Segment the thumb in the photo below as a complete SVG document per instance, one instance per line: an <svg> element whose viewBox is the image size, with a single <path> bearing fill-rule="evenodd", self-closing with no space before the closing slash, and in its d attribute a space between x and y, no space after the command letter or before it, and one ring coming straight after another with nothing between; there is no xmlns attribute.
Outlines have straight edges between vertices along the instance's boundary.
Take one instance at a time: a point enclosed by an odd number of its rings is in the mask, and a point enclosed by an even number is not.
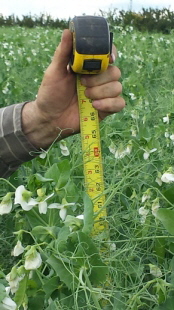
<svg viewBox="0 0 174 310"><path fill-rule="evenodd" d="M67 66L70 60L71 55L73 46L73 42L71 30L65 29L62 34L61 42L59 44L55 52L52 60L52 64L59 72L66 73L67 71Z"/></svg>

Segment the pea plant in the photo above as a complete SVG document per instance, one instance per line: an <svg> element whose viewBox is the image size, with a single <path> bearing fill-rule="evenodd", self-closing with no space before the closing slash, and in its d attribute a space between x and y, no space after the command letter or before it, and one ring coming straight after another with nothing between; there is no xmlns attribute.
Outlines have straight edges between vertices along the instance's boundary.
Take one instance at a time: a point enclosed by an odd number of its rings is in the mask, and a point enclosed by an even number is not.
<svg viewBox="0 0 174 310"><path fill-rule="evenodd" d="M84 191L82 154L81 150L80 137L77 135L55 144L47 151L42 152L33 160L24 164L8 179L0 179L0 310L64 310L96 309L111 310L173 310L174 298L174 163L173 157L174 135L174 115L173 58L174 40L172 34L139 33L131 27L124 28L112 25L118 52L117 64L122 72L123 95L127 104L125 109L118 114L110 115L100 126L104 173L108 231L103 231L99 234L94 234L93 227L96 221L96 215L93 210L93 202ZM2 61L0 76L0 85L2 89L0 101L3 106L35 97L44 72L60 39L61 31L54 29L10 27L0 29L0 39L2 43L0 50Z"/></svg>

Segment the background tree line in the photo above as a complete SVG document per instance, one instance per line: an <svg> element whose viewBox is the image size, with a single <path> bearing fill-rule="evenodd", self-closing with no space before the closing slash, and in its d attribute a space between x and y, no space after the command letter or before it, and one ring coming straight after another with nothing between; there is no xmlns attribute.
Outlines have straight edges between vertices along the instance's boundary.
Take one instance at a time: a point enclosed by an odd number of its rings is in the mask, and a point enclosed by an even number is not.
<svg viewBox="0 0 174 310"><path fill-rule="evenodd" d="M113 9L105 12L105 11L100 10L100 14L106 18L111 26L121 26L124 28L131 26L138 30L143 32L146 31L151 32L155 32L170 33L173 28L174 30L174 12L169 9L165 8L160 10L158 9L151 9L153 8L146 9L142 8L141 12L125 11L124 10L118 11L117 9ZM42 14L39 16L28 14L30 15L24 15L20 18L14 15L4 16L0 13L0 26L13 26L17 25L23 27L33 28L38 26L43 27L59 28L62 29L67 28L69 23L69 19L65 19L53 18L49 15Z"/></svg>

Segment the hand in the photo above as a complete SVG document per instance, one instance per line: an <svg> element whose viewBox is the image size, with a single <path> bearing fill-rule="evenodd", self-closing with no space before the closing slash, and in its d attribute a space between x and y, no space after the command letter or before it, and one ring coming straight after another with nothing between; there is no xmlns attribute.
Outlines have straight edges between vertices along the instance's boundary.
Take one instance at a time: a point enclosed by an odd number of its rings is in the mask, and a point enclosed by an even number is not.
<svg viewBox="0 0 174 310"><path fill-rule="evenodd" d="M45 72L44 77L38 92L36 100L25 105L23 110L22 119L24 133L28 136L30 142L38 148L46 148L58 137L59 140L75 133L78 133L80 129L78 103L76 88L76 76L69 68L68 64L72 51L72 33L68 30L64 30L61 41L55 53L51 63ZM92 76L84 75L82 77L82 82L86 87L86 96L93 100L93 105L99 112L100 119L104 118L108 115L122 110L125 104L124 100L119 96L122 90L121 83L117 81L120 77L120 71L117 67L109 66L107 70L101 74ZM112 62L112 58L111 56L110 62Z"/></svg>

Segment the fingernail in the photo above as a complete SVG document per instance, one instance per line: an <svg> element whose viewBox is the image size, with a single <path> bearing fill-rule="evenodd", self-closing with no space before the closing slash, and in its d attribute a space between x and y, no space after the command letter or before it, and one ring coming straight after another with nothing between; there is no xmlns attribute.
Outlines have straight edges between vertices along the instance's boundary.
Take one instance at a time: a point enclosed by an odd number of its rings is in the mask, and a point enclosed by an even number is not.
<svg viewBox="0 0 174 310"><path fill-rule="evenodd" d="M114 53L111 54L111 55L113 63L114 63L116 58Z"/></svg>
<svg viewBox="0 0 174 310"><path fill-rule="evenodd" d="M94 108L98 109L100 106L100 100L93 100L92 104Z"/></svg>

